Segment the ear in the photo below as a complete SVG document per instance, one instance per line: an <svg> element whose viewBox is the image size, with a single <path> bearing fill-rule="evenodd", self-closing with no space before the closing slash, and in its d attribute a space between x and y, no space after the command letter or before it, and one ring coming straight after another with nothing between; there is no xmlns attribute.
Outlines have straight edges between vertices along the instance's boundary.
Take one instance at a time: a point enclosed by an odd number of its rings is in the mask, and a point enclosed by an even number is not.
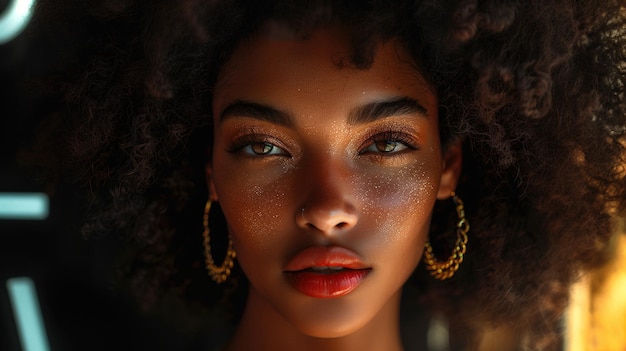
<svg viewBox="0 0 626 351"><path fill-rule="evenodd" d="M215 188L213 177L212 165L209 163L207 163L205 169L205 173L209 195L209 200L213 202L218 201L218 197Z"/></svg>
<svg viewBox="0 0 626 351"><path fill-rule="evenodd" d="M462 169L462 141L458 139L450 143L444 152L443 159L443 170L441 176L440 184L437 196L437 199L442 200L448 199L453 191L455 191Z"/></svg>

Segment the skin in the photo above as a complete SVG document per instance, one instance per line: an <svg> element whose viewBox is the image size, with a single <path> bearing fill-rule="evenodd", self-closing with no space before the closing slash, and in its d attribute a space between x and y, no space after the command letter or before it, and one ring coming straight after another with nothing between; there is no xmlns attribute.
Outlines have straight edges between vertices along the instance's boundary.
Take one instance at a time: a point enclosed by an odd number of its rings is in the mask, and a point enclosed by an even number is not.
<svg viewBox="0 0 626 351"><path fill-rule="evenodd" d="M274 30L266 30L240 44L222 70L215 88L213 107L215 133L211 165L206 166L212 200L220 202L237 252L239 262L251 285L243 318L229 346L228 350L401 350L398 322L401 288L420 261L435 201L447 199L455 188L461 166L460 147L455 144L442 153L438 129L437 98L401 45L394 40L379 44L374 63L370 69L360 70L338 62L345 61L350 49L348 32L340 28L319 29L305 39L294 38ZM354 252L373 270L355 290L342 297L322 299L306 296L292 287L284 276L285 265L300 251L313 246L340 246ZM366 120L354 121L355 112L368 105L384 102L402 106L402 101L418 102L422 110L413 106L378 115L365 111Z"/></svg>

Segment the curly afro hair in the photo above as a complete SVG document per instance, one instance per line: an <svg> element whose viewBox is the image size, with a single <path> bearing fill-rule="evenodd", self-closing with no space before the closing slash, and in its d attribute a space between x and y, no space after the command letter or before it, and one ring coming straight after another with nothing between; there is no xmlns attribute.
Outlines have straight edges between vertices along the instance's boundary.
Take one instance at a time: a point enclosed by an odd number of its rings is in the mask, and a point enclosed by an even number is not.
<svg viewBox="0 0 626 351"><path fill-rule="evenodd" d="M189 299L202 299L218 291L203 272L201 215L207 192L204 171L212 138L211 117L212 86L220 68L240 41L252 35L268 20L281 22L303 37L317 28L336 23L345 24L352 36L351 65L366 70L372 62L377 41L400 38L438 94L443 144L462 139L464 151L463 173L457 192L463 199L472 226L465 261L456 275L446 282L434 282L420 266L412 279L418 283L422 299L454 315L453 320L486 323L509 323L524 331L527 349L541 350L553 348L559 317L568 302L568 287L583 270L601 265L616 217L623 210L626 191L624 160L626 120L626 1L614 0L477 0L263 1L62 0L41 1L37 4L37 22L66 54L68 65L57 73L58 98L64 102L54 123L64 138L52 151L60 161L59 171L83 184L92 198L85 234L125 233L134 256L126 272L144 302L153 301L162 290L178 289ZM437 204L430 238L436 252L444 257L453 245L454 211L450 204Z"/></svg>

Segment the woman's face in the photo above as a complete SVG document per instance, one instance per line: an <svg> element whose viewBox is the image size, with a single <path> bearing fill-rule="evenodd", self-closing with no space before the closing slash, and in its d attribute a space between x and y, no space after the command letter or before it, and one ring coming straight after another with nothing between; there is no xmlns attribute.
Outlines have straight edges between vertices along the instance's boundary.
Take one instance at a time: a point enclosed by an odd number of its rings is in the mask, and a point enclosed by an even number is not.
<svg viewBox="0 0 626 351"><path fill-rule="evenodd" d="M371 69L360 70L339 62L348 62L350 38L341 29L317 30L305 41L265 32L240 45L221 71L214 93L213 112L215 129L212 162L207 171L212 198L220 202L242 268L251 283L249 300L280 316L305 334L320 337L335 337L349 334L364 326L391 304L396 304L401 288L420 260L435 200L447 198L456 185L460 155L454 156L453 166L444 164L438 132L437 99L401 45L394 41L380 43Z"/></svg>

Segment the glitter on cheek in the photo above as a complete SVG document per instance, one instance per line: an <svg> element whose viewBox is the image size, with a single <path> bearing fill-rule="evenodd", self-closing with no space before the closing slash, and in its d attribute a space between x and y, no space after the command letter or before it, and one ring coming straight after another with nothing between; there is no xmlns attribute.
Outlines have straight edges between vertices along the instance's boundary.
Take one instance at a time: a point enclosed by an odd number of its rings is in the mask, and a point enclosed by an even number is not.
<svg viewBox="0 0 626 351"><path fill-rule="evenodd" d="M400 240L405 241L424 231L429 222L435 197L435 183L432 168L427 166L425 161L418 164L411 164L399 169L395 169L391 172L384 171L373 175L354 175L351 180L356 189L356 197L360 205L361 218L376 236L376 241L380 244L389 245Z"/></svg>
<svg viewBox="0 0 626 351"><path fill-rule="evenodd" d="M237 177L232 180L232 201L227 201L228 211L227 220L232 231L231 234L240 245L250 246L252 245L262 250L271 247L278 234L282 232L281 227L289 213L284 213L288 202L287 189L276 185L284 183L271 177L256 176L258 177ZM281 168L279 172L283 174L284 169Z"/></svg>

